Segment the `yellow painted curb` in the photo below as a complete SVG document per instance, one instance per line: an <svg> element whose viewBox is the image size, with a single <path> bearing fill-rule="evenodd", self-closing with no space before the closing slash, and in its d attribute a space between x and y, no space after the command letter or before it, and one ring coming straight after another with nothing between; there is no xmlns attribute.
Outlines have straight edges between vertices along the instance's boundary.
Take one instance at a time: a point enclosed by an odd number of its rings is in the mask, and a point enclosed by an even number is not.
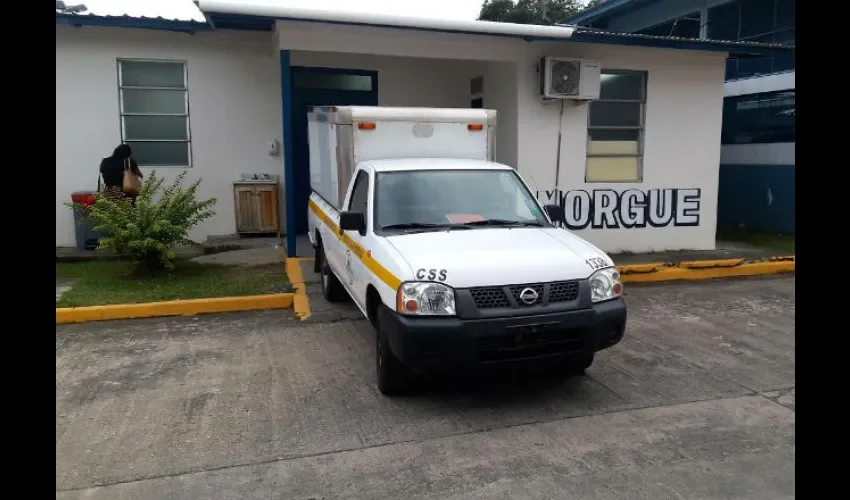
<svg viewBox="0 0 850 500"><path fill-rule="evenodd" d="M683 261L679 263L678 267L692 269L701 269L719 267L733 267L738 266L744 263L746 259L740 258L735 259L710 260L690 261Z"/></svg>
<svg viewBox="0 0 850 500"><path fill-rule="evenodd" d="M111 305L67 308L56 308L56 324L79 323L94 321L172 316L184 316L208 313L215 313L271 309L282 309L292 307L294 293L272 294L248 296L166 301L162 302Z"/></svg>
<svg viewBox="0 0 850 500"><path fill-rule="evenodd" d="M697 261L683 262L678 265L650 264L635 266L619 266L622 283L650 283L670 281L683 281L713 279L718 278L752 276L791 273L795 272L795 265L794 256L783 260L774 260L763 262L744 263L744 259L733 259L713 261ZM632 268L638 268L643 271L636 271ZM652 271L651 266L655 266Z"/></svg>
<svg viewBox="0 0 850 500"><path fill-rule="evenodd" d="M311 315L311 311L307 294L305 282L300 264L301 261L312 261L312 258L286 258L285 263L287 276L290 282L295 289L293 301L293 306L296 317L302 320L308 319Z"/></svg>
<svg viewBox="0 0 850 500"><path fill-rule="evenodd" d="M795 261L795 257L796 256L793 255L789 256L780 256L770 257L769 261Z"/></svg>
<svg viewBox="0 0 850 500"><path fill-rule="evenodd" d="M622 275L633 274L640 274L656 272L659 269L665 266L665 264L659 263L654 263L650 264L640 264L617 266L618 270Z"/></svg>

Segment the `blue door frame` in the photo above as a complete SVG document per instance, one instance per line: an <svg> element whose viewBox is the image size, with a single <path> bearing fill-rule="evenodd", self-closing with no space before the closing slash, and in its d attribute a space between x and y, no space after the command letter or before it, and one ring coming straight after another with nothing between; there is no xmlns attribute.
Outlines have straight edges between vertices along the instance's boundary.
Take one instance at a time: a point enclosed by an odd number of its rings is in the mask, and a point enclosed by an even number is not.
<svg viewBox="0 0 850 500"><path fill-rule="evenodd" d="M280 51L282 104L284 185L286 209L286 248L288 257L296 256L296 242L298 234L305 234L307 230L307 207L310 191L309 176L309 152L307 144L307 123L306 116L308 106L378 105L378 83L377 72L352 69L301 67L291 66L289 51ZM367 91L318 88L295 88L293 76L300 72L344 74L370 76L372 81L371 89Z"/></svg>

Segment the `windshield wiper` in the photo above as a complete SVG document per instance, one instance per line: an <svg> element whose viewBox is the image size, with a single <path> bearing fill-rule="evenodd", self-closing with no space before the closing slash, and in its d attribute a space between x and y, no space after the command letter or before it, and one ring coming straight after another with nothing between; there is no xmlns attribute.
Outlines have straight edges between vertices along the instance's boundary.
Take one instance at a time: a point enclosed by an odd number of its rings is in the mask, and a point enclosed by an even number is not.
<svg viewBox="0 0 850 500"><path fill-rule="evenodd" d="M544 225L537 221L532 220L520 221L516 220L494 219L488 219L484 220L479 220L470 222L463 224L469 226L506 226L529 227L541 227Z"/></svg>
<svg viewBox="0 0 850 500"><path fill-rule="evenodd" d="M401 230L406 229L471 229L468 225L462 224L453 224L449 223L445 224L439 223L428 223L412 222L410 223L406 223L392 224L380 226L381 230L390 230L397 229Z"/></svg>

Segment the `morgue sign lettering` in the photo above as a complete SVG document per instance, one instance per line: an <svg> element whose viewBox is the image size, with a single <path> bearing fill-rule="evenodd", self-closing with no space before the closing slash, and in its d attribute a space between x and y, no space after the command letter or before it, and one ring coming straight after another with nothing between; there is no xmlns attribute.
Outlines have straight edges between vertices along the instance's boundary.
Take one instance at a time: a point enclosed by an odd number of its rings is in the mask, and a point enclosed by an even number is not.
<svg viewBox="0 0 850 500"><path fill-rule="evenodd" d="M589 228L598 229L661 227L671 226L684 227L698 226L700 221L701 188L677 188L648 190L628 189L619 192L609 189L563 191L558 189L547 191L537 191L537 198L543 204L557 204L564 208L565 220L560 223L570 229L577 230Z"/></svg>

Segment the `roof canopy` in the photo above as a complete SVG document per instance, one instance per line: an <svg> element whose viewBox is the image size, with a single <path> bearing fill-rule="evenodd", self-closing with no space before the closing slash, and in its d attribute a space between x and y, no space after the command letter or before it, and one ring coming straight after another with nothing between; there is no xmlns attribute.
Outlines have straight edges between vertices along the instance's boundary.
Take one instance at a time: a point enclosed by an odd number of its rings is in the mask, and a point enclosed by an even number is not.
<svg viewBox="0 0 850 500"><path fill-rule="evenodd" d="M56 0L56 24L115 26L188 31L210 30L211 28L204 15L192 0Z"/></svg>
<svg viewBox="0 0 850 500"><path fill-rule="evenodd" d="M334 10L294 7L289 5L284 1L273 2L254 0L199 0L199 5L202 11L212 18L214 25L221 27L215 20L217 16L223 19L232 16L251 17L272 20L308 21L339 24L383 27L452 33L503 36L533 39L567 39L571 37L574 28L567 26L548 26L493 22L487 21L426 18L367 13L349 12Z"/></svg>
<svg viewBox="0 0 850 500"><path fill-rule="evenodd" d="M381 14L355 13L334 10L292 7L284 0L273 1L249 0L198 0L197 5L191 0L71 0L85 3L75 8L67 1L57 3L56 17L58 23L70 24L132 27L186 31L196 31L216 29L235 29L272 31L276 20L345 25L483 36L509 37L528 41L566 41L675 49L725 52L735 56L753 56L776 55L793 51L795 47L773 44L703 40L610 32L571 25L544 26L471 20L455 20L419 18ZM611 0L590 11L642 2L650 0Z"/></svg>

